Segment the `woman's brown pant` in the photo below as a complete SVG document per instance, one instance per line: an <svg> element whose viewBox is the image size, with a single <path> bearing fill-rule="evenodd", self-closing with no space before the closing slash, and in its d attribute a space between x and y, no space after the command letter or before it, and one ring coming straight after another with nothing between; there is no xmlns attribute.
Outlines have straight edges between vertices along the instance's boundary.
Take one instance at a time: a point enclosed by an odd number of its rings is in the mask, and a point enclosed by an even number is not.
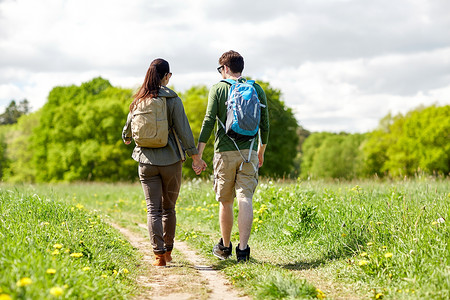
<svg viewBox="0 0 450 300"><path fill-rule="evenodd" d="M139 176L145 196L147 207L147 219L149 234L153 248L154 254L163 254L167 251L171 251L173 248L176 224L176 218L175 207L181 184L182 162L180 161L174 164L166 166L159 166L139 163Z"/></svg>

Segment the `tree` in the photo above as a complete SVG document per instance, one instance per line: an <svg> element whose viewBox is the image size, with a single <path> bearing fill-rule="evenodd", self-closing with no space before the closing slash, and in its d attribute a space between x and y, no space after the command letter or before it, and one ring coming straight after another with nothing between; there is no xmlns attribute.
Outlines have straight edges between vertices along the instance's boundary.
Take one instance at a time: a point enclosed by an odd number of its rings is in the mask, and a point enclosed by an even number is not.
<svg viewBox="0 0 450 300"><path fill-rule="evenodd" d="M303 178L307 178L312 175L312 169L314 162L316 154L318 150L327 137L334 135L328 132L316 132L318 133L313 133L308 136L305 140L302 146L302 150L303 152L302 156L301 169L301 175Z"/></svg>
<svg viewBox="0 0 450 300"><path fill-rule="evenodd" d="M266 93L269 110L270 131L268 144L266 150L264 166L260 170L260 176L277 177L289 176L295 167L295 159L297 155L297 149L299 138L297 134L298 123L291 108L287 107L284 102L280 100L282 95L280 90L272 88L268 82L258 82Z"/></svg>
<svg viewBox="0 0 450 300"><path fill-rule="evenodd" d="M2 159L2 165L4 165L2 179L12 182L29 182L34 181L35 176L38 169L34 168L32 164L34 150L32 145L33 133L34 128L38 127L40 116L40 111L21 116L17 123L1 127L6 129L4 134L5 148L5 153Z"/></svg>
<svg viewBox="0 0 450 300"><path fill-rule="evenodd" d="M0 115L0 125L12 124L17 123L17 122L20 117L21 116L26 114L30 112L30 108L29 103L27 99L22 99L24 100L20 101L18 105L17 105L15 100L12 100L6 109L4 113Z"/></svg>
<svg viewBox="0 0 450 300"><path fill-rule="evenodd" d="M379 128L368 135L368 138L363 147L366 163L365 169L367 174L388 174L392 176L411 176L420 170L430 175L434 173L448 175L450 171L450 122L450 105L439 107L434 105L429 107L420 107L409 112L404 116L400 114L394 117L388 116L381 120Z"/></svg>
<svg viewBox="0 0 450 300"><path fill-rule="evenodd" d="M128 89L115 88L106 80L100 77L84 83L80 86L56 87L49 94L48 101L41 110L41 116L39 124L35 129L32 142L34 151L33 161L35 168L39 170L36 174L36 181L72 181L76 180L105 181L131 180L137 178L136 163L131 158L132 147L124 145L121 139L121 131L126 119L128 108L132 95L132 91Z"/></svg>
<svg viewBox="0 0 450 300"><path fill-rule="evenodd" d="M362 163L360 146L365 137L361 134L352 134L342 133L338 134L326 133L314 133L307 138L304 145L305 157L306 166L302 166L302 176L307 177L311 176L314 178L335 178L352 179L358 177L361 173Z"/></svg>

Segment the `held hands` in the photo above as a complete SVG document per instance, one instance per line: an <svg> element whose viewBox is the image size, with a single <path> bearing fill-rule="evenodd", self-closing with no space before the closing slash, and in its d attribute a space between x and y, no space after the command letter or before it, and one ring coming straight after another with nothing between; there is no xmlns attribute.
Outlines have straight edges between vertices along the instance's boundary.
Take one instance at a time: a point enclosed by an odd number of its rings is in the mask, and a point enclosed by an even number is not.
<svg viewBox="0 0 450 300"><path fill-rule="evenodd" d="M202 171L205 171L207 167L207 163L202 160L199 155L193 155L192 158L193 159L192 166L193 169L196 174L196 175L200 175Z"/></svg>

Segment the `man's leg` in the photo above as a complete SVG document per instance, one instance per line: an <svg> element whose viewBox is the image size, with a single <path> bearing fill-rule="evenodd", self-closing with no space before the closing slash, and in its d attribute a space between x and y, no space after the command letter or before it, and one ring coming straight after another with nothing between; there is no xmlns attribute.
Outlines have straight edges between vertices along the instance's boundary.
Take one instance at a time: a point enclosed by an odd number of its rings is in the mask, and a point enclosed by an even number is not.
<svg viewBox="0 0 450 300"><path fill-rule="evenodd" d="M240 241L238 249L243 250L247 249L249 239L253 222L253 213L252 198L258 182L258 175L257 171L258 161L257 153L252 150L251 163L244 163L241 170L238 171L236 177L236 195L238 202L239 208L238 221ZM248 154L248 149L241 152L246 158Z"/></svg>
<svg viewBox="0 0 450 300"><path fill-rule="evenodd" d="M231 239L231 235L233 224L234 219L233 212L233 199L230 201L222 201L219 205L219 222L223 241L223 245L227 247L230 243Z"/></svg>
<svg viewBox="0 0 450 300"><path fill-rule="evenodd" d="M238 200L239 202L239 210L238 219L239 235L240 239L239 248L241 250L246 250L252 227L253 219L253 215L252 198L245 197Z"/></svg>
<svg viewBox="0 0 450 300"><path fill-rule="evenodd" d="M220 259L226 259L232 254L231 233L232 231L234 218L233 213L233 204L235 196L235 191L234 187L235 183L235 168L232 166L228 152L223 153L216 153L213 160L214 170L214 188L216 195L216 199L219 203L219 223L222 237L217 245L215 245L213 249L213 254Z"/></svg>

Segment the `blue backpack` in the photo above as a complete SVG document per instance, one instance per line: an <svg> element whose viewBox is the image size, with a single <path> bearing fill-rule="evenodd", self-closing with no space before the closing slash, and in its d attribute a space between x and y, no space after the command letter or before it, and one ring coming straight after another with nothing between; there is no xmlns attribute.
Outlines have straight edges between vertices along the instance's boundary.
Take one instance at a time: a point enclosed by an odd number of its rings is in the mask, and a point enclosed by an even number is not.
<svg viewBox="0 0 450 300"><path fill-rule="evenodd" d="M253 148L254 140L258 133L261 113L261 107L265 107L265 105L261 104L256 90L253 86L255 82L254 80L247 80L241 77L237 81L230 79L222 80L231 85L226 103L227 107L227 111L226 124L224 125L218 117L217 119L225 131L226 135L232 140L236 147L240 151L235 141L236 140L252 140L250 148L251 150ZM246 163L250 163L251 151L249 151L249 157L246 159L241 155Z"/></svg>
<svg viewBox="0 0 450 300"><path fill-rule="evenodd" d="M264 106L260 102L256 91L253 85L256 82L252 80L246 80L240 77L237 81L230 79L223 80L231 85L226 103L227 107L227 116L225 125L219 120L227 135L233 139L240 140L250 140L256 137L259 129L261 107Z"/></svg>

